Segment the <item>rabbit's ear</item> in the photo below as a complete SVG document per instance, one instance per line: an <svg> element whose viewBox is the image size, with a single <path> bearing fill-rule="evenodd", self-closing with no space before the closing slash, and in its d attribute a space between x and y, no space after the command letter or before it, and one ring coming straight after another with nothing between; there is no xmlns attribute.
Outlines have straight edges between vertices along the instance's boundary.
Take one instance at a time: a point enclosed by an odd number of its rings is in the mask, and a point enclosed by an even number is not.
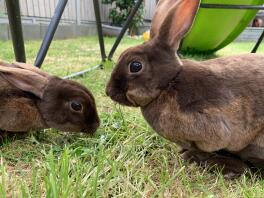
<svg viewBox="0 0 264 198"><path fill-rule="evenodd" d="M18 68L25 69L39 74L44 77L49 77L49 74L43 71L37 67L26 63L14 62L11 66Z"/></svg>
<svg viewBox="0 0 264 198"><path fill-rule="evenodd" d="M40 98L42 98L44 93L44 91L49 82L48 78L42 76L37 73L28 70L16 68L12 67L0 66L0 76L1 76L5 79L11 84L20 89L24 91L29 92L35 95Z"/></svg>
<svg viewBox="0 0 264 198"><path fill-rule="evenodd" d="M160 3L157 9L157 17L154 17L155 21L159 20L158 16L162 20L161 25L154 25L153 32L158 31L157 36L158 40L162 43L169 45L172 49L178 49L181 40L186 34L190 29L192 25L198 9L200 4L200 0L164 0L160 2Z"/></svg>
<svg viewBox="0 0 264 198"><path fill-rule="evenodd" d="M0 59L0 66L4 66L9 67L12 65L8 63L7 63Z"/></svg>
<svg viewBox="0 0 264 198"><path fill-rule="evenodd" d="M159 31L161 25L168 13L168 10L179 0L159 0L155 10L155 12L152 20L150 32L150 37L151 39L158 35Z"/></svg>

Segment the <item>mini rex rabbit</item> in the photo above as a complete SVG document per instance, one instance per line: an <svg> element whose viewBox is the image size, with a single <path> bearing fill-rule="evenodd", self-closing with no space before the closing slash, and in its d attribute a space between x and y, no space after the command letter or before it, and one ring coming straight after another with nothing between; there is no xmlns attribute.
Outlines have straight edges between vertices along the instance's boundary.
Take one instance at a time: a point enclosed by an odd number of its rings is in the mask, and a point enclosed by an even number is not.
<svg viewBox="0 0 264 198"><path fill-rule="evenodd" d="M192 158L196 161L223 166L226 172L235 172L240 174L248 167L247 163L259 167L264 167L264 56L249 54L219 58L198 62L190 60L180 60L175 52L178 48L181 40L187 33L193 23L200 1L196 0L160 0L152 22L151 35L150 41L138 46L130 48L122 53L107 85L106 92L113 100L128 106L140 107L144 117L154 130L167 139L180 145L184 149L183 158ZM221 150L233 155L222 155Z"/></svg>
<svg viewBox="0 0 264 198"><path fill-rule="evenodd" d="M50 76L48 73L44 72L32 65L21 63L8 64L0 61L0 130L10 132L25 132L31 130L50 128L55 128L63 131L76 132L84 132L93 133L99 127L99 120L94 99L91 93L83 86L75 82L68 80L64 80L54 76Z"/></svg>

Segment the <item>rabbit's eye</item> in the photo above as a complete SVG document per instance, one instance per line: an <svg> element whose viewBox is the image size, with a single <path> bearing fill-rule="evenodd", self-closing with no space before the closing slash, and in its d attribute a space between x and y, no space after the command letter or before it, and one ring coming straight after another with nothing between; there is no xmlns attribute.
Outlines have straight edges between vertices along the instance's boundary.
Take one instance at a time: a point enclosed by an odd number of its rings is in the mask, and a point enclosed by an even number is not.
<svg viewBox="0 0 264 198"><path fill-rule="evenodd" d="M131 73L135 73L139 72L142 68L142 64L138 61L134 61L130 63L130 71Z"/></svg>
<svg viewBox="0 0 264 198"><path fill-rule="evenodd" d="M82 111L83 107L81 103L76 101L73 101L73 103L72 101L70 105L71 107L74 111L78 111L78 112Z"/></svg>

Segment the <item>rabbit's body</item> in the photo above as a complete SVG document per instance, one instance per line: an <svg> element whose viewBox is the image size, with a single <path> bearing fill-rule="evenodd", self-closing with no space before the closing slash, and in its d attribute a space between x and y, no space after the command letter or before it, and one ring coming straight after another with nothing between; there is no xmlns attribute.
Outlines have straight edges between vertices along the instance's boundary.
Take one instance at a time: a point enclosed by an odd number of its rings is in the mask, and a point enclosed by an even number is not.
<svg viewBox="0 0 264 198"><path fill-rule="evenodd" d="M187 61L183 61L182 69L173 81L169 84L168 89L164 90L159 96L148 105L141 108L144 116L151 126L160 134L171 141L176 142L186 149L194 147L206 152L211 152L223 149L233 152L240 151L251 143L264 129L264 65L262 66L264 58L262 55L241 55L224 58L220 58L201 62ZM264 140L262 144L264 150ZM237 64L238 60L240 64Z"/></svg>
<svg viewBox="0 0 264 198"><path fill-rule="evenodd" d="M12 85L0 76L0 97L1 95L0 102L0 130L7 131L18 132L22 132L31 130L35 130L47 127L40 115L36 102L36 97L31 94L24 92Z"/></svg>
<svg viewBox="0 0 264 198"><path fill-rule="evenodd" d="M31 130L35 130L49 128L55 128L63 131L78 132L86 132L93 133L99 127L99 120L94 99L89 90L80 84L69 80L64 80L54 76L52 76L31 65L20 63L8 64L0 61L0 131L15 132L26 132Z"/></svg>
<svg viewBox="0 0 264 198"><path fill-rule="evenodd" d="M257 55L249 54L219 58L198 62L190 60L180 60L176 53L182 39L190 30L201 0L160 0L153 18L151 30L151 39L145 43L125 50L120 57L112 73L106 89L106 94L119 103L128 106L140 107L147 122L161 135L167 139L177 143L184 148L182 155L184 159L192 159L198 162L225 167L226 172L235 172L239 174L248 166L247 162L259 167L264 167L264 55Z"/></svg>

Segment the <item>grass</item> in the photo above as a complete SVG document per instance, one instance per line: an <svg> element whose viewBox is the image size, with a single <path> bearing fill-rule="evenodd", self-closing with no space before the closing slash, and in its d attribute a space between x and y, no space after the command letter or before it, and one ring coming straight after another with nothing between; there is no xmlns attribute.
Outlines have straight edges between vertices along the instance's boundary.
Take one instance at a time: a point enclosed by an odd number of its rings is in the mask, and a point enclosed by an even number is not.
<svg viewBox="0 0 264 198"><path fill-rule="evenodd" d="M104 70L96 70L75 80L84 84L92 91L96 99L101 121L101 126L95 136L89 137L82 134L74 134L64 133L51 129L32 133L24 138L3 138L0 148L0 197L140 197L253 197L263 197L264 189L264 182L254 176L250 177L243 176L235 180L225 180L221 174L216 172L212 174L206 169L182 161L177 153L179 149L176 145L167 141L156 134L145 122L138 109L118 106L105 96L104 89L112 69L112 63L108 63ZM43 69L54 75L63 76L87 68L100 62L100 51L96 37L88 37L53 42L45 62ZM214 55L222 56L249 52L254 43L234 43ZM10 62L14 60L11 42L0 42L0 58ZM40 41L31 41L26 43L27 58L29 63L33 63ZM141 41L125 38L114 57L114 61L125 48L141 43ZM106 38L106 47L108 52L115 39ZM208 56L187 56L196 59L206 59ZM259 50L264 53L264 47Z"/></svg>

